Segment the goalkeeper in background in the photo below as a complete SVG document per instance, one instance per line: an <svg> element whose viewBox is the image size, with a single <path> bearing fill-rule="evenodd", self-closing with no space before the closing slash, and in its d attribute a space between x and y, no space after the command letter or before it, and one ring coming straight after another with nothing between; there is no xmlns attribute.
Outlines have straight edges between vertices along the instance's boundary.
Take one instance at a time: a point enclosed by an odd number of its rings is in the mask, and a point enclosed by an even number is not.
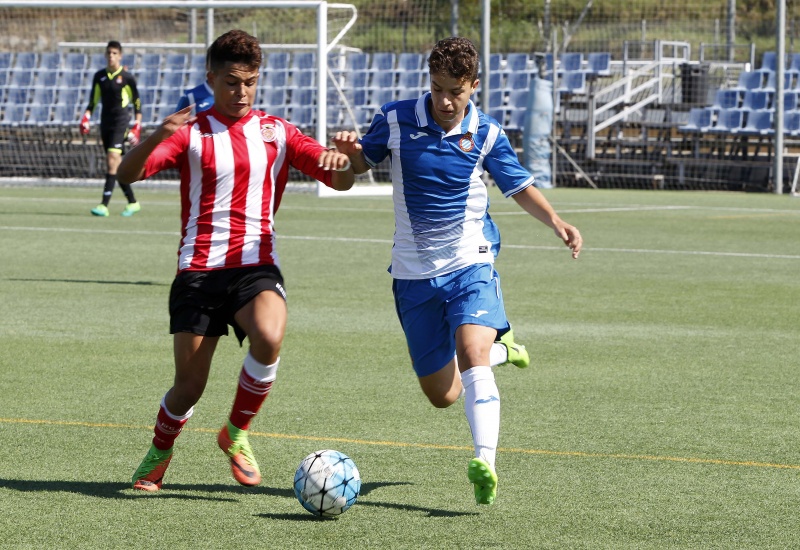
<svg viewBox="0 0 800 550"><path fill-rule="evenodd" d="M138 144L141 132L141 105L135 78L121 65L122 55L122 45L117 41L112 40L108 42L105 52L107 67L96 72L93 78L88 104L80 123L80 131L84 136L90 132L90 119L95 108L102 102L100 128L101 140L106 153L107 170L101 204L91 210L92 215L104 217L109 216L108 206L117 180L117 170L120 165L126 138L133 147ZM139 211L140 207L129 184L119 184L128 202L121 215L128 217ZM129 110L132 105L136 122L129 131L130 114Z"/></svg>

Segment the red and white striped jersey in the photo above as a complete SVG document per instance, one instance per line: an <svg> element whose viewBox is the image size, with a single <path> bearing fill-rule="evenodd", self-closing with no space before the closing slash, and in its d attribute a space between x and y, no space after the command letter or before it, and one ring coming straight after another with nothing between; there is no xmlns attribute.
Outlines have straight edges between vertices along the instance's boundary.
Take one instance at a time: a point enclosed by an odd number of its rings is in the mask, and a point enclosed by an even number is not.
<svg viewBox="0 0 800 550"><path fill-rule="evenodd" d="M269 264L279 265L275 247L274 218L287 182L290 166L330 186L331 173L318 167L318 158L326 148L285 120L255 110L238 120L229 119L213 108L198 114L194 123L183 128L158 145L145 163L145 178L165 169L176 168L180 171L181 218L182 234L179 252L178 270L200 271Z"/></svg>

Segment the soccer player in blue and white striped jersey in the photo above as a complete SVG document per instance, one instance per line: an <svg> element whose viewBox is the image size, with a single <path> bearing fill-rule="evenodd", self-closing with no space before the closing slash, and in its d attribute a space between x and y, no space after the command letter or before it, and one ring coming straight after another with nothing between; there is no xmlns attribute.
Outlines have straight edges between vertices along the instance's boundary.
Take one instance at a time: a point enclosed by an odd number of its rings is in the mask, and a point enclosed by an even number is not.
<svg viewBox="0 0 800 550"><path fill-rule="evenodd" d="M469 99L478 86L478 51L467 38L453 37L439 41L429 56L431 90L420 98L387 103L376 115L367 134L359 140L354 132L338 132L333 141L339 151L347 153L356 174L362 174L390 156L395 216L395 231L390 270L397 313L405 334L414 369L425 395L435 407L448 407L462 395L476 453L467 470L478 504L492 504L496 495L495 457L499 438L500 398L491 366L511 361L521 346L514 344L505 312L498 275L492 266L500 246L500 235L488 212L488 192L481 175L488 171L505 197L511 197L528 213L554 230L577 259L583 243L578 229L562 220L534 184L534 177L522 166L499 122L479 111Z"/></svg>

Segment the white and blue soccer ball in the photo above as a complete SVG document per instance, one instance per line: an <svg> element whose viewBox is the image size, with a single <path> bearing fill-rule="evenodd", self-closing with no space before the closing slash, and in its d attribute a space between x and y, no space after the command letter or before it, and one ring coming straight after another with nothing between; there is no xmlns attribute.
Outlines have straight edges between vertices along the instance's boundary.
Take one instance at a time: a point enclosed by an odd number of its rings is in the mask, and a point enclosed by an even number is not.
<svg viewBox="0 0 800 550"><path fill-rule="evenodd" d="M359 472L353 460L345 454L335 450L320 450L306 456L302 461L296 471L294 479L294 491L298 500L306 510L317 516L326 517L338 516L347 510L355 503L361 489L361 480Z"/></svg>

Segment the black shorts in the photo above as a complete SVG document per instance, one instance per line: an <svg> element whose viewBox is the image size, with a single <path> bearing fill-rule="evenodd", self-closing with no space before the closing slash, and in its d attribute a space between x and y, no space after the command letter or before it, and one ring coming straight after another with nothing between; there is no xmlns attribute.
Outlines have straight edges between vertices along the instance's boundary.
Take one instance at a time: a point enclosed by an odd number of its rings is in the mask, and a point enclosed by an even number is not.
<svg viewBox="0 0 800 550"><path fill-rule="evenodd" d="M179 273L173 281L169 298L170 334L183 332L214 337L228 334L228 325L232 326L241 346L246 335L235 321L234 315L262 291L274 291L286 300L282 274L277 266L271 265L223 269L209 271L184 271Z"/></svg>
<svg viewBox="0 0 800 550"><path fill-rule="evenodd" d="M107 151L116 151L122 154L124 151L125 142L128 131L128 126L126 122L122 124L101 124L101 138L104 150Z"/></svg>

